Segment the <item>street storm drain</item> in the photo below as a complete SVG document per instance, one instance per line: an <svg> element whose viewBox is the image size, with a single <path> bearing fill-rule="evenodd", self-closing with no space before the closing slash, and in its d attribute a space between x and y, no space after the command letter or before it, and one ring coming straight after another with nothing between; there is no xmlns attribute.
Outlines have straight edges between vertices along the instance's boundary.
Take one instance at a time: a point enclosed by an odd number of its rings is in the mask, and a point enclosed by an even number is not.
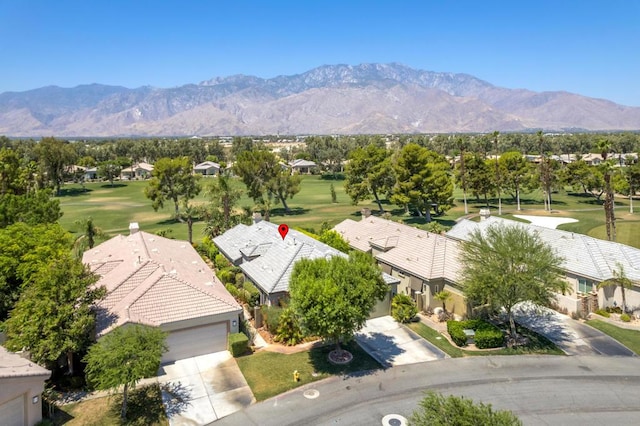
<svg viewBox="0 0 640 426"><path fill-rule="evenodd" d="M406 418L398 414L390 414L385 416L384 416L382 420L382 425L385 426L407 426L408 423Z"/></svg>
<svg viewBox="0 0 640 426"><path fill-rule="evenodd" d="M314 389L308 389L310 390L306 390L303 394L304 397L308 399L314 399L318 397L319 395L319 391Z"/></svg>

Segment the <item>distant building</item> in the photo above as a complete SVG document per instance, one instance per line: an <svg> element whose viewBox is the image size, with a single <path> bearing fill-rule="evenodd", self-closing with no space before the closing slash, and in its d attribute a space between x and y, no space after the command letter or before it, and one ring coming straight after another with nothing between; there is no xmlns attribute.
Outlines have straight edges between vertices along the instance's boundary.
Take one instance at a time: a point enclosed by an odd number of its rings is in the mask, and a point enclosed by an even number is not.
<svg viewBox="0 0 640 426"><path fill-rule="evenodd" d="M153 165L143 162L139 163L130 167L124 168L121 172L121 179L125 180L144 179L150 178L154 168Z"/></svg>
<svg viewBox="0 0 640 426"><path fill-rule="evenodd" d="M221 165L217 163L210 161L205 161L194 166L194 173L199 174L203 176L215 176L220 174L221 169Z"/></svg>

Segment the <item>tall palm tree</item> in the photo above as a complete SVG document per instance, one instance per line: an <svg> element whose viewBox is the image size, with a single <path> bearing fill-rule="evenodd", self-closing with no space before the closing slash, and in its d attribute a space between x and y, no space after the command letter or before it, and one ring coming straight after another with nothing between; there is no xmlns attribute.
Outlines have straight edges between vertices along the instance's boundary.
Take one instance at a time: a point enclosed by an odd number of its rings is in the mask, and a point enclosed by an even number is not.
<svg viewBox="0 0 640 426"><path fill-rule="evenodd" d="M611 176L613 172L613 167L610 161L607 160L608 155L612 147L611 143L606 139L601 139L596 142L596 147L601 154L603 159L602 168L603 176L605 183L605 203L604 201L605 219L606 231L608 240L612 241L616 241L615 215L614 208L614 196L611 181Z"/></svg>
<svg viewBox="0 0 640 426"><path fill-rule="evenodd" d="M499 164L498 157L499 159L498 146L498 137L500 133L499 131L494 131L492 135L495 149L495 179L498 198L498 215L501 216L502 214L501 190L502 179L500 175Z"/></svg>
<svg viewBox="0 0 640 426"><path fill-rule="evenodd" d="M611 286L615 287L619 286L621 290L622 302L622 312L626 314L626 297L625 290L633 288L634 282L626 276L623 265L617 261L616 264L617 268L612 271L613 277L602 282L598 285L598 289Z"/></svg>

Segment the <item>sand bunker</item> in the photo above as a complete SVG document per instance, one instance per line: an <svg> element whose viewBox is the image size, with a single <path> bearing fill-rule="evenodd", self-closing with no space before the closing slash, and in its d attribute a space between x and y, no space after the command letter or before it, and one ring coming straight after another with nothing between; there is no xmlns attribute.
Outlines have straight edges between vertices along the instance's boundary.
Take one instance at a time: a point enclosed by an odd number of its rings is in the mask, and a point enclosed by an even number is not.
<svg viewBox="0 0 640 426"><path fill-rule="evenodd" d="M576 219L564 217L550 217L542 216L520 215L512 215L515 217L526 220L530 221L534 225L554 229L559 225L567 223L572 223L579 221Z"/></svg>

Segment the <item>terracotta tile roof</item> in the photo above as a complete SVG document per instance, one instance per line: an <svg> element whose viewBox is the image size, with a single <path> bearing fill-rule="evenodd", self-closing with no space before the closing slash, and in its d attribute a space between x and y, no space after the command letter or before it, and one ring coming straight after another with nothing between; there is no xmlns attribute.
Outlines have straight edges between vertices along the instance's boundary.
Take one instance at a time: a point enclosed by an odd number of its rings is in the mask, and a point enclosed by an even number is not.
<svg viewBox="0 0 640 426"><path fill-rule="evenodd" d="M104 334L116 326L129 322L133 322L157 326L172 322L228 312L240 312L241 308L190 244L184 241L172 240L140 231L128 236L119 235L85 252L82 261L101 277L97 284L107 287L107 297L98 305L98 318L97 331L98 335Z"/></svg>
<svg viewBox="0 0 640 426"><path fill-rule="evenodd" d="M23 358L18 354L8 351L2 346L0 346L0 378L26 377L29 376L42 376L44 380L50 377L51 372L48 370L27 359Z"/></svg>
<svg viewBox="0 0 640 426"><path fill-rule="evenodd" d="M460 249L458 242L441 235L432 233L410 226L372 216L368 216L359 221L348 219L333 227L353 248L363 251L371 251L372 247L383 251L375 256L378 260L426 280L431 280L441 278L454 282L458 281L460 268L457 258Z"/></svg>

